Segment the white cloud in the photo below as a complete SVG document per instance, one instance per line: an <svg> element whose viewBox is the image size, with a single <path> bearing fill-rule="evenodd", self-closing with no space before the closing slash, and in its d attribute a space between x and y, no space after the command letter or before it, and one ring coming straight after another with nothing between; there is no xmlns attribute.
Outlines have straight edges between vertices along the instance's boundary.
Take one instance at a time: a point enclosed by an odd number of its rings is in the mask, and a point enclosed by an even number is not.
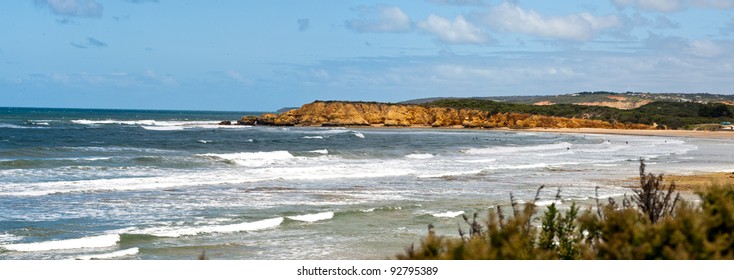
<svg viewBox="0 0 734 280"><path fill-rule="evenodd" d="M680 27L679 23L673 21L666 17L661 15L657 17L653 26L654 27L660 29L676 29Z"/></svg>
<svg viewBox="0 0 734 280"><path fill-rule="evenodd" d="M358 32L405 32L410 31L411 27L410 18L399 7L381 6L372 6L370 7L361 7L357 9L360 15L359 19L350 20L345 23L347 27Z"/></svg>
<svg viewBox="0 0 734 280"><path fill-rule="evenodd" d="M709 40L691 40L688 44L688 49L687 47L688 52L696 56L705 57L715 57L723 53L724 49L715 43Z"/></svg>
<svg viewBox="0 0 734 280"><path fill-rule="evenodd" d="M608 16L600 17L587 13L572 14L561 17L546 17L535 11L528 11L523 9L516 4L507 2L504 2L498 6L494 7L486 18L486 22L491 26L496 29L504 31L524 33L537 36L573 40L587 40L592 38L599 32L606 29L619 26L621 21L615 16Z"/></svg>
<svg viewBox="0 0 734 280"><path fill-rule="evenodd" d="M42 6L48 6L53 13L63 16L86 17L101 17L103 9L103 6L94 0L35 0L35 4Z"/></svg>
<svg viewBox="0 0 734 280"><path fill-rule="evenodd" d="M702 8L721 9L730 9L734 8L734 0L611 0L612 3L619 8L631 7L642 10L662 12L672 12L681 10L690 6Z"/></svg>
<svg viewBox="0 0 734 280"><path fill-rule="evenodd" d="M728 52L734 51L734 49L728 49L723 46L730 46L732 42L730 41L719 41L718 43L714 41L706 39L694 39L690 40L679 36L665 36L653 33L649 33L648 38L644 40L646 48L655 52L668 54L681 57L686 56L690 57L691 55L697 57L710 58L719 57ZM715 61L711 61L711 63L718 63Z"/></svg>
<svg viewBox="0 0 734 280"><path fill-rule="evenodd" d="M681 8L682 4L680 0L612 0L613 4L619 8L630 6L644 10L651 11L670 12L675 11Z"/></svg>
<svg viewBox="0 0 734 280"><path fill-rule="evenodd" d="M709 8L720 9L729 9L734 8L734 0L691 0L692 4L699 7Z"/></svg>
<svg viewBox="0 0 734 280"><path fill-rule="evenodd" d="M174 86L178 84L178 83L174 78L169 75L168 74L164 75L159 74L152 70L146 70L143 74L144 79L155 83L158 83L169 86Z"/></svg>
<svg viewBox="0 0 734 280"><path fill-rule="evenodd" d="M252 85L253 81L243 76L238 72L233 70L230 70L225 73L227 77L235 81L247 86Z"/></svg>
<svg viewBox="0 0 734 280"><path fill-rule="evenodd" d="M477 6L484 5L484 1L480 0L427 0L428 2L438 4L450 5L467 6Z"/></svg>
<svg viewBox="0 0 734 280"><path fill-rule="evenodd" d="M467 21L463 16L457 16L453 22L437 15L432 14L424 21L417 22L418 27L437 36L441 42L456 44L479 44L489 42L488 36L483 33L481 29Z"/></svg>
<svg viewBox="0 0 734 280"><path fill-rule="evenodd" d="M99 73L89 72L63 73L55 72L48 74L34 74L19 80L20 83L29 82L39 84L55 84L72 87L83 88L99 87L112 88L165 87L175 86L179 83L170 75L161 75L152 70L134 73L121 72Z"/></svg>

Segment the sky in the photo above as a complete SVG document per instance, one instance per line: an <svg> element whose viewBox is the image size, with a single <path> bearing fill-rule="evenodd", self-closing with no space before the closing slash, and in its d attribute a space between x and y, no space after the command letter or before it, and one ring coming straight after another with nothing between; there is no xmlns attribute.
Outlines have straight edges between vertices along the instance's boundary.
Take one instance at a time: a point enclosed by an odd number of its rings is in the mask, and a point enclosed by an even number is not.
<svg viewBox="0 0 734 280"><path fill-rule="evenodd" d="M16 0L0 2L0 106L27 107L270 111L285 107L296 107L315 100L335 100L397 102L417 98L564 94L584 91L701 93L734 94L734 0L566 0L562 1L484 0L412 0L408 1L298 0L241 1L237 0Z"/></svg>

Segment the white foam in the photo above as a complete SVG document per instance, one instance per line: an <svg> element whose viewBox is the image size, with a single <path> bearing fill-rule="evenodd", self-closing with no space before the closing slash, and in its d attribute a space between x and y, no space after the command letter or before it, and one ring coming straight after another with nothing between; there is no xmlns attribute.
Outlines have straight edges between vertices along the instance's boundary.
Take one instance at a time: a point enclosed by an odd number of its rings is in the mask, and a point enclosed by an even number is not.
<svg viewBox="0 0 734 280"><path fill-rule="evenodd" d="M472 155L501 154L512 154L526 152L535 152L549 150L565 150L573 145L564 141L559 143L538 145L534 146L501 146L486 148L474 148L463 151L464 153Z"/></svg>
<svg viewBox="0 0 734 280"><path fill-rule="evenodd" d="M189 187L220 184L253 182L263 180L268 178L249 178L237 176L222 177L221 172L218 176L215 172L207 173L192 173L186 174L154 176L147 175L145 170L129 171L129 176L145 176L143 177L135 177L104 179L65 181L42 182L34 183L17 183L5 184L0 190L0 196L4 195L15 196L40 196L54 194L59 194L81 192L114 191L132 191L152 189L159 189Z"/></svg>
<svg viewBox="0 0 734 280"><path fill-rule="evenodd" d="M435 217L442 218L451 218L456 217L465 213L464 211L446 211L448 212L438 213L432 213L431 215Z"/></svg>
<svg viewBox="0 0 734 280"><path fill-rule="evenodd" d="M301 138L308 139L324 139L324 137L322 136L305 136Z"/></svg>
<svg viewBox="0 0 734 280"><path fill-rule="evenodd" d="M599 197L590 197L588 198L594 199L599 198L597 199L602 200L610 198L621 197L625 195L625 193L613 193L609 194L601 194L597 196Z"/></svg>
<svg viewBox="0 0 734 280"><path fill-rule="evenodd" d="M79 260L85 260L104 259L108 259L117 258L130 255L135 255L139 253L139 249L136 247L132 248L131 248L108 253L101 254L85 255L75 257L72 259Z"/></svg>
<svg viewBox="0 0 734 280"><path fill-rule="evenodd" d="M14 125L12 124L0 123L0 128L7 128L18 129L22 129L43 128L41 127L29 127Z"/></svg>
<svg viewBox="0 0 734 280"><path fill-rule="evenodd" d="M410 154L405 156L406 158L415 159L429 159L435 157L434 155L430 154Z"/></svg>
<svg viewBox="0 0 734 280"><path fill-rule="evenodd" d="M535 201L534 205L539 206L549 206L554 203L557 205L561 205L563 201L559 200L537 200L539 201Z"/></svg>
<svg viewBox="0 0 734 280"><path fill-rule="evenodd" d="M146 130L159 131L177 131L184 130L184 127L168 126L141 126L142 128Z"/></svg>
<svg viewBox="0 0 734 280"><path fill-rule="evenodd" d="M87 248L97 248L115 246L119 241L121 237L117 234L110 234L99 236L87 237L75 239L59 240L30 243L8 244L0 246L8 250L28 252L37 251L60 250Z"/></svg>
<svg viewBox="0 0 734 280"><path fill-rule="evenodd" d="M494 168L489 168L492 169L513 169L511 170L520 169L530 169L543 168L549 166L549 164L543 163L538 163L534 164L526 164L512 165L508 165L498 166ZM573 163L565 163L568 164L575 164Z"/></svg>
<svg viewBox="0 0 734 280"><path fill-rule="evenodd" d="M137 120L127 121L110 119L104 120L93 120L81 119L79 120L72 120L71 122L73 123L87 125L111 124L132 125L147 125L152 126L156 125L156 120Z"/></svg>
<svg viewBox="0 0 734 280"><path fill-rule="evenodd" d="M196 227L174 228L157 228L139 231L135 233L149 234L162 237L178 237L188 235L193 235L211 233L226 233L246 231L257 231L277 227L283 222L284 218L282 216L277 218L267 219L258 221L224 225L216 225Z"/></svg>
<svg viewBox="0 0 734 280"><path fill-rule="evenodd" d="M246 125L207 125L205 126L197 126L194 128L200 128L215 129L213 128L220 129L248 129L253 127L254 126Z"/></svg>
<svg viewBox="0 0 734 280"><path fill-rule="evenodd" d="M168 150L148 148L119 147L115 146L109 147L97 147L91 146L93 147L62 147L62 149L66 149L75 151L98 152L105 153L116 152L134 152L155 153L170 153L174 151Z"/></svg>
<svg viewBox="0 0 734 280"><path fill-rule="evenodd" d="M353 130L348 130L345 128L325 128L321 127L317 128L312 128L287 130L291 133L306 134L319 134L323 135L328 134L339 134L353 132Z"/></svg>
<svg viewBox="0 0 734 280"><path fill-rule="evenodd" d="M334 216L334 212L322 212L324 213L309 214L294 216L287 216L288 219L307 222L314 222L324 220L332 219Z"/></svg>
<svg viewBox="0 0 734 280"><path fill-rule="evenodd" d="M4 233L0 233L0 244L21 240L24 238L17 236L16 236L12 234ZM1 244L0 246L2 246Z"/></svg>
<svg viewBox="0 0 734 280"><path fill-rule="evenodd" d="M211 143L214 141L208 140L197 140L198 143L207 144L207 143Z"/></svg>
<svg viewBox="0 0 734 280"><path fill-rule="evenodd" d="M197 156L219 159L227 160L239 165L251 167L258 167L268 165L280 161L285 161L293 159L293 155L286 151L274 151L270 152L248 152L224 154L214 154L212 153L199 155Z"/></svg>
<svg viewBox="0 0 734 280"><path fill-rule="evenodd" d="M237 172L222 172L218 169L194 171L180 171L152 170L144 167L127 169L123 171L115 171L111 174L125 175L119 178L77 179L65 181L27 182L7 183L0 186L0 195L15 196L39 196L55 194L98 192L119 192L174 188L190 188L204 186L240 184L274 180L318 180L372 178L400 176L405 176L416 174L415 170L383 161L373 162L356 162L346 161L337 157L320 156L310 157L293 157L285 151L282 159L244 159L239 162L209 155L201 155L216 161L223 160L243 164L249 168L242 168ZM354 172L355 168L361 168L362 172Z"/></svg>
<svg viewBox="0 0 734 280"><path fill-rule="evenodd" d="M606 164L599 163L595 164L591 164L594 166L601 167L615 167L620 165L618 164Z"/></svg>
<svg viewBox="0 0 734 280"><path fill-rule="evenodd" d="M352 135L356 136L354 137L362 138L364 139L365 138L364 134L361 133L356 131L352 131Z"/></svg>
<svg viewBox="0 0 734 280"><path fill-rule="evenodd" d="M93 126L111 124L139 126L147 130L164 131L172 131L196 128L197 129L235 128L250 127L248 126L219 126L216 121L167 121L145 120L117 120L113 119L99 120L94 120L80 119L78 120L72 120L71 123Z"/></svg>
<svg viewBox="0 0 734 280"><path fill-rule="evenodd" d="M324 149L320 149L322 150L317 150L309 151L309 153L324 154L324 155L328 154L328 150Z"/></svg>
<svg viewBox="0 0 734 280"><path fill-rule="evenodd" d="M484 170L480 169L477 169L479 170L458 171L454 172L449 172L434 174L419 175L416 177L421 178L438 178L445 177L458 176L473 175L481 173Z"/></svg>
<svg viewBox="0 0 734 280"><path fill-rule="evenodd" d="M53 158L50 160L63 160L82 161L93 161L110 160L113 158L109 157L81 157L79 158Z"/></svg>

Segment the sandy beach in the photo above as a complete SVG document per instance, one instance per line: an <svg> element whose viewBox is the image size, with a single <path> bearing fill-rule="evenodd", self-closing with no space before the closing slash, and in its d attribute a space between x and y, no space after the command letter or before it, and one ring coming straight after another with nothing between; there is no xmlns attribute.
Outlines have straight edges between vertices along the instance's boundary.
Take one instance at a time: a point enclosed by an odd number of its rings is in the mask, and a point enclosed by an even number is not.
<svg viewBox="0 0 734 280"><path fill-rule="evenodd" d="M682 130L642 130L620 129L585 128L580 128L576 129L572 128L535 128L531 129L523 129L517 131L549 132L556 133L570 133L593 134L633 135L642 136L658 136L681 137L709 138L712 139L725 139L734 140L734 131L704 131Z"/></svg>
<svg viewBox="0 0 734 280"><path fill-rule="evenodd" d="M734 140L734 132L730 131L704 131L682 130L637 130L615 129L582 128L578 129L528 129L520 131L563 133L600 134L621 135L652 136L682 137L703 138L709 139ZM663 174L667 185L671 182L675 182L676 189L682 191L699 191L714 186L721 186L734 184L734 173L724 172L713 172L709 173L699 173L687 175L673 174ZM637 178L629 178L630 182Z"/></svg>
<svg viewBox="0 0 734 280"><path fill-rule="evenodd" d="M566 133L573 134L596 134L619 135L646 136L675 137L682 137L723 140L730 140L734 141L734 131L705 131L683 130L646 130L624 129L584 128L540 128L522 129L496 128L490 130L500 130L520 132ZM713 186L721 186L730 184L734 184L734 173L726 172L708 172L708 173L682 174L663 174L666 181L666 185L671 182L675 182L677 190L689 192L695 192ZM468 129L461 126L435 128L428 126L392 127L388 127L381 125L373 125L368 127L358 127L361 128L383 128L406 129L448 129L452 130L457 129ZM639 179L636 177L631 177L618 183L634 187ZM471 130L486 130L482 128L467 128Z"/></svg>
<svg viewBox="0 0 734 280"><path fill-rule="evenodd" d="M423 125L401 126L387 126L380 124L373 124L369 126L344 126L348 128L357 128L361 129L370 128L393 129L456 129L460 130L464 129L469 130L500 130L524 132L537 132L560 133L589 134L631 135L640 136L655 136L678 137L687 137L717 139L725 139L734 140L734 131L708 131L686 130L654 130L632 129L618 129L596 128L533 128L523 129L501 128L493 128L489 129L483 128L466 128L460 125L447 127L435 127Z"/></svg>

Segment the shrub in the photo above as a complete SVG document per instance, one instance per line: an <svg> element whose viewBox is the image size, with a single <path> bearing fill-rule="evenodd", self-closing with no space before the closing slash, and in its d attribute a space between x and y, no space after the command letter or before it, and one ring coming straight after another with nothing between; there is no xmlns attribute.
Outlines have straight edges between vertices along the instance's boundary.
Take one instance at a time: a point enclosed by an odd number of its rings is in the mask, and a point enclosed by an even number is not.
<svg viewBox="0 0 734 280"><path fill-rule="evenodd" d="M403 254L397 256L398 259L734 259L734 187L713 186L706 191L698 193L702 202L696 206L680 200L678 195L673 196L675 187L673 183L665 188L662 175L645 174L643 160L640 164L640 188L635 190L631 199L624 198L621 206L611 198L604 206L597 202L596 212L589 208L580 213L575 203L564 214L557 209L555 203L551 204L543 214L537 217L535 203L539 197L519 208L511 194L512 216L505 219L499 206L489 211L488 218L483 224L477 221L477 213L472 219L462 216L469 229L468 235L460 226L458 238L438 236L431 229L417 249L412 246ZM540 231L532 222L540 220ZM556 197L560 200L560 190Z"/></svg>

